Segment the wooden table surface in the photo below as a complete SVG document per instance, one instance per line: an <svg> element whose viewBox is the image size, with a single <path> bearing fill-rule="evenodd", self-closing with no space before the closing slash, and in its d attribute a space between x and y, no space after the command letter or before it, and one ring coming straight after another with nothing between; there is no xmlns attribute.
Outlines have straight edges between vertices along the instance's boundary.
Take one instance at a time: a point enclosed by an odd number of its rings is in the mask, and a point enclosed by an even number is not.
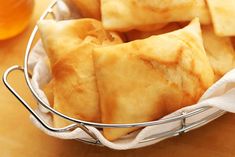
<svg viewBox="0 0 235 157"><path fill-rule="evenodd" d="M0 83L0 157L73 157L77 156L82 157L92 157L107 156L111 157L140 156L151 157L155 156L162 157L174 156L181 157L192 157L196 156L207 157L229 157L235 156L235 114L227 114L205 126L180 136L169 139L148 147L133 150L121 151L112 150L107 148L88 145L74 140L62 140L51 137L45 134L32 125L29 119L29 114L9 91L5 87L1 81ZM28 38L36 21L42 12L47 6L51 0L36 0L35 12L30 26L21 34L11 39L4 41L0 41L0 76L10 66L16 64L23 64L24 53ZM10 81L13 85L30 104L35 105L35 103L29 91L27 90L22 73L18 72L11 75Z"/></svg>

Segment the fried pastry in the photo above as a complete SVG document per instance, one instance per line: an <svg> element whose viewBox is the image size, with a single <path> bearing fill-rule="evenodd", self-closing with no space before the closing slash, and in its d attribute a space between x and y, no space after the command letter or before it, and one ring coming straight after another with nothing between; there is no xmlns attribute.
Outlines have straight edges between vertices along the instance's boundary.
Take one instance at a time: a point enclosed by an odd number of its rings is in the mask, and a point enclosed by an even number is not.
<svg viewBox="0 0 235 157"><path fill-rule="evenodd" d="M115 124L143 122L155 120L181 108L196 103L205 90L213 84L214 80L214 74L205 52L201 35L199 20L195 18L189 25L182 29L169 33L157 36L152 36L146 39L141 40L137 40L127 43L99 48L94 48L94 59L95 71L97 79L98 90L100 95L100 104L101 108L102 122ZM109 140L115 140L139 128L103 128L103 135Z"/></svg>
<svg viewBox="0 0 235 157"><path fill-rule="evenodd" d="M235 37L231 37L232 42L234 50L235 50Z"/></svg>
<svg viewBox="0 0 235 157"><path fill-rule="evenodd" d="M101 16L100 13L100 0L69 0L72 1L77 8L79 12L82 16L83 17L89 18L93 18L99 20L100 20Z"/></svg>
<svg viewBox="0 0 235 157"><path fill-rule="evenodd" d="M224 74L235 67L235 52L233 48L232 42L230 38L231 37L220 37L215 34L212 26L203 26L202 28L202 32L204 44L205 49L210 62L214 71L216 80L220 79Z"/></svg>
<svg viewBox="0 0 235 157"><path fill-rule="evenodd" d="M148 32L155 31L161 29L167 25L167 23L161 23L157 24L153 24L140 26L135 28L135 30L141 31L144 32Z"/></svg>
<svg viewBox="0 0 235 157"><path fill-rule="evenodd" d="M101 42L114 40L111 34L104 30L104 29L102 25L99 21L92 19L86 18L82 18L84 19L75 20L71 20L61 21L57 22L53 20L43 20L38 23L38 25L44 47L45 48L49 58L51 65L53 65L57 60L58 62L59 58L71 51L72 51L77 48L78 45L88 36L93 36L98 39L97 41Z"/></svg>
<svg viewBox="0 0 235 157"><path fill-rule="evenodd" d="M52 79L49 83L44 86L43 91L45 94L50 105L53 107L54 101L53 87L54 87Z"/></svg>
<svg viewBox="0 0 235 157"><path fill-rule="evenodd" d="M159 24L164 24L169 22L190 21L195 17L199 17L201 23L206 24L210 24L210 17L208 9L204 0L179 0L181 1L173 0L116 0L101 0L101 10L102 22L105 28L109 30L127 31L148 25Z"/></svg>
<svg viewBox="0 0 235 157"><path fill-rule="evenodd" d="M66 115L74 118L88 121L99 122L100 120L100 113L98 97L93 61L92 52L95 47L117 44L122 42L116 33L110 33L104 30L101 22L91 19L82 19L80 20L72 20L56 22L55 21L47 20L42 21L38 24L41 35L41 38L47 53L50 60L52 72L54 104L53 105L54 109ZM57 127L62 127L68 123L55 116L54 119L54 125Z"/></svg>
<svg viewBox="0 0 235 157"><path fill-rule="evenodd" d="M214 29L217 35L222 36L235 36L235 19L234 21L235 15L235 1L233 0L207 0L207 1L212 18L212 22L214 27Z"/></svg>
<svg viewBox="0 0 235 157"><path fill-rule="evenodd" d="M170 23L168 24L164 27L163 28L151 31L143 32L145 31L132 30L128 32L125 33L126 37L128 41L132 41L134 40L147 38L153 35L158 35L166 33L173 31L174 31L181 28L181 26L177 23Z"/></svg>

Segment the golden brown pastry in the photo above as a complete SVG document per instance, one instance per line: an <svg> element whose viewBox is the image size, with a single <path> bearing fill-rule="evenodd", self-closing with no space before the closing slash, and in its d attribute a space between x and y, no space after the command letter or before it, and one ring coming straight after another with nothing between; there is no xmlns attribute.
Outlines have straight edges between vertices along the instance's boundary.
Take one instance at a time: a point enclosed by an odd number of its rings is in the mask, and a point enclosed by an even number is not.
<svg viewBox="0 0 235 157"><path fill-rule="evenodd" d="M230 38L228 37L220 37L215 34L212 26L203 26L202 29L202 33L204 42L204 46L208 57L213 69L215 74L216 80L220 79L224 74L235 67L235 52Z"/></svg>
<svg viewBox="0 0 235 157"><path fill-rule="evenodd" d="M84 19L74 20L69 20L57 22L53 20L43 20L38 23L38 25L40 32L43 44L49 57L49 59L52 66L56 61L58 61L60 57L77 48L77 44L78 45L88 36L93 36L99 40L97 41L104 41L113 40L113 37L108 32L104 30L102 25L99 21L92 19L86 18L82 18Z"/></svg>
<svg viewBox="0 0 235 157"><path fill-rule="evenodd" d="M63 56L53 67L52 71L54 84L54 108L59 111L71 117L83 120L98 122L100 121L100 112L98 102L98 95L96 87L96 81L93 68L92 49L97 45L89 41L90 42L84 42L77 46L76 50L70 51L68 55ZM60 122L54 121L56 126L58 127Z"/></svg>
<svg viewBox="0 0 235 157"><path fill-rule="evenodd" d="M161 29L167 25L167 23L161 23L157 24L153 24L140 26L135 28L135 30L138 30L144 32L148 32L155 31Z"/></svg>
<svg viewBox="0 0 235 157"><path fill-rule="evenodd" d="M153 35L158 35L170 32L181 28L181 26L177 23L170 23L168 24L164 27L160 29L155 30L146 32L143 31L133 30L130 31L125 33L126 36L128 41L131 41L139 39L143 39L149 37Z"/></svg>
<svg viewBox="0 0 235 157"><path fill-rule="evenodd" d="M80 20L72 20L56 22L55 21L47 20L42 21L38 24L44 46L51 62L53 84L54 108L58 111L66 115L74 118L88 121L99 122L100 120L100 113L96 83L94 71L92 52L95 47L121 43L121 39L114 33L110 33L104 30L101 22L91 19L82 19ZM57 128L69 124L56 116L54 118L54 124Z"/></svg>
<svg viewBox="0 0 235 157"><path fill-rule="evenodd" d="M235 36L235 19L234 21L235 15L235 1L233 0L207 0L207 1L212 18L212 21L216 34L220 36Z"/></svg>
<svg viewBox="0 0 235 157"><path fill-rule="evenodd" d="M232 42L234 50L235 50L235 37L231 37Z"/></svg>
<svg viewBox="0 0 235 157"><path fill-rule="evenodd" d="M199 20L195 19L185 28L169 33L157 36L153 36L146 39L133 41L128 43L100 48L94 49L94 57L95 69L97 80L98 89L100 96L100 103L103 123L115 123L113 124L127 123L144 122L158 119L165 115L183 107L189 105L196 103L205 90L213 84L214 80L214 74L205 52L203 45ZM137 129L138 128L103 128L103 135L109 140L115 140Z"/></svg>
<svg viewBox="0 0 235 157"><path fill-rule="evenodd" d="M43 91L45 94L51 107L53 107L54 101L53 87L54 87L52 79L49 83L44 86Z"/></svg>
<svg viewBox="0 0 235 157"><path fill-rule="evenodd" d="M195 17L199 17L201 23L206 24L210 24L210 17L208 9L204 0L181 0L179 1L173 0L118 0L101 0L101 10L102 22L105 28L109 30L127 31L133 29L135 29L141 26L142 27L146 25L159 24L171 22L186 21L190 21Z"/></svg>
<svg viewBox="0 0 235 157"><path fill-rule="evenodd" d="M100 0L70 0L77 8L79 12L82 16L83 17L90 18L94 18L100 20L101 17L100 12Z"/></svg>

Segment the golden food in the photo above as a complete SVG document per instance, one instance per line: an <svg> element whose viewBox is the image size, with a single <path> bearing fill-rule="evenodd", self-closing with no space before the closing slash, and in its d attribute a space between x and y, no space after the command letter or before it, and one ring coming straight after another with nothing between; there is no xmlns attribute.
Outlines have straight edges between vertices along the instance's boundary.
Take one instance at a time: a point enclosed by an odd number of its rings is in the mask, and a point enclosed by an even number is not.
<svg viewBox="0 0 235 157"><path fill-rule="evenodd" d="M214 74L207 57L203 45L199 21L196 18L190 25L177 31L157 36L153 36L146 39L133 41L128 43L100 48L95 48L94 53L95 73L96 73L98 89L100 97L101 115L103 123L111 123L113 124L143 122L154 120L188 105L196 103L205 90L214 83ZM115 140L138 128L104 128L103 131L105 137L110 140Z"/></svg>
<svg viewBox="0 0 235 157"><path fill-rule="evenodd" d="M99 122L100 120L100 113L96 83L92 54L93 48L99 46L120 43L122 39L114 39L119 36L114 36L103 29L101 22L91 19L83 19L79 20L71 20L58 22L47 20L42 21L38 24L42 40L50 61L52 70L53 90L54 102L53 107L58 111L63 113L68 116L79 119L90 121ZM54 119L54 126L61 127L68 123L66 123L57 118L57 115Z"/></svg>
<svg viewBox="0 0 235 157"><path fill-rule="evenodd" d="M100 1L98 0L69 0L72 1L74 4L76 8L77 6L78 10L82 16L83 17L98 19L102 18L101 17L100 12Z"/></svg>
<svg viewBox="0 0 235 157"><path fill-rule="evenodd" d="M212 18L214 28L217 35L224 36L235 36L235 22L234 17L235 19L235 1L233 0L207 0L207 1L210 11Z"/></svg>
<svg viewBox="0 0 235 157"><path fill-rule="evenodd" d="M228 37L220 37L215 34L212 26L204 26L202 29L202 33L206 52L215 74L216 80L220 79L225 73L235 68L235 52L230 38Z"/></svg>
<svg viewBox="0 0 235 157"><path fill-rule="evenodd" d="M235 67L235 3L231 0L183 0L179 1L173 0L90 0L86 1L78 0L65 0L73 3L81 15L88 18L61 21L43 20L38 23L41 39L49 59L52 78L43 90L51 106L56 110L72 118L93 122L113 124L126 124L156 120L183 107L195 104L209 87L229 71ZM140 128L103 128L103 136L111 141L118 139ZM55 127L64 127L70 123L54 115L53 122Z"/></svg>
<svg viewBox="0 0 235 157"><path fill-rule="evenodd" d="M210 24L210 17L208 9L204 0L182 0L178 1L174 0L141 0L143 1L135 0L101 0L101 11L102 21L105 28L109 30L123 31L127 31L133 29L135 29L141 26L156 24L160 24L164 23L182 21L191 21L193 18L198 17L200 18L200 22L204 24Z"/></svg>
<svg viewBox="0 0 235 157"><path fill-rule="evenodd" d="M153 35L158 35L166 33L173 31L174 31L181 28L180 24L176 23L171 23L169 24L168 24L160 29L155 30L151 31L144 31L132 30L128 32L125 33L126 36L128 41L138 40L139 39L143 39L149 37Z"/></svg>

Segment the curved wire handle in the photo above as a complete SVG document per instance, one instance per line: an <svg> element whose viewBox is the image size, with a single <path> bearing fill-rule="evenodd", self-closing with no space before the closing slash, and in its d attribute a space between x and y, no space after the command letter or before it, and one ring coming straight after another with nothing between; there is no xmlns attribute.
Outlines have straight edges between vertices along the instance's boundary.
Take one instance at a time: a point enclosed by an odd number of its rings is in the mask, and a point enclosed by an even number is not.
<svg viewBox="0 0 235 157"><path fill-rule="evenodd" d="M3 78L2 78L5 85L9 90L24 106L33 116L40 124L48 130L54 132L69 132L79 127L80 128L93 138L95 140L95 144L98 143L99 143L99 141L95 135L91 132L89 130L83 123L73 124L70 125L62 128L55 128L50 126L36 113L22 97L18 94L8 82L8 77L10 73L16 70L22 71L23 73L24 69L20 66L18 64L7 69L4 73ZM89 142L91 141L87 141L85 142Z"/></svg>
<svg viewBox="0 0 235 157"><path fill-rule="evenodd" d="M75 139L89 144L102 145L98 139L83 123L73 124L70 125L63 128L55 128L50 126L32 109L28 104L12 87L8 82L8 77L10 73L16 70L23 71L25 70L20 66L18 64L7 69L4 74L2 79L5 85L11 92L24 106L33 116L43 127L52 132L69 132L79 127L80 128L84 131L91 137L95 140L85 139ZM172 121L181 120L181 127L177 129L172 130L165 132L159 133L146 138L139 142L142 143L152 141L161 138L166 138L176 136L185 132L203 125L204 124L209 122L224 114L226 112L220 110L211 115L208 116L200 120L193 123L187 125L186 122L186 118L192 116L209 109L207 106L206 108L202 108L205 110L200 110L196 112L192 111L192 112L187 113L183 111L179 117L179 119L168 120L166 119L164 123ZM162 121L160 120L159 120L155 122ZM163 123L158 123L161 124Z"/></svg>

